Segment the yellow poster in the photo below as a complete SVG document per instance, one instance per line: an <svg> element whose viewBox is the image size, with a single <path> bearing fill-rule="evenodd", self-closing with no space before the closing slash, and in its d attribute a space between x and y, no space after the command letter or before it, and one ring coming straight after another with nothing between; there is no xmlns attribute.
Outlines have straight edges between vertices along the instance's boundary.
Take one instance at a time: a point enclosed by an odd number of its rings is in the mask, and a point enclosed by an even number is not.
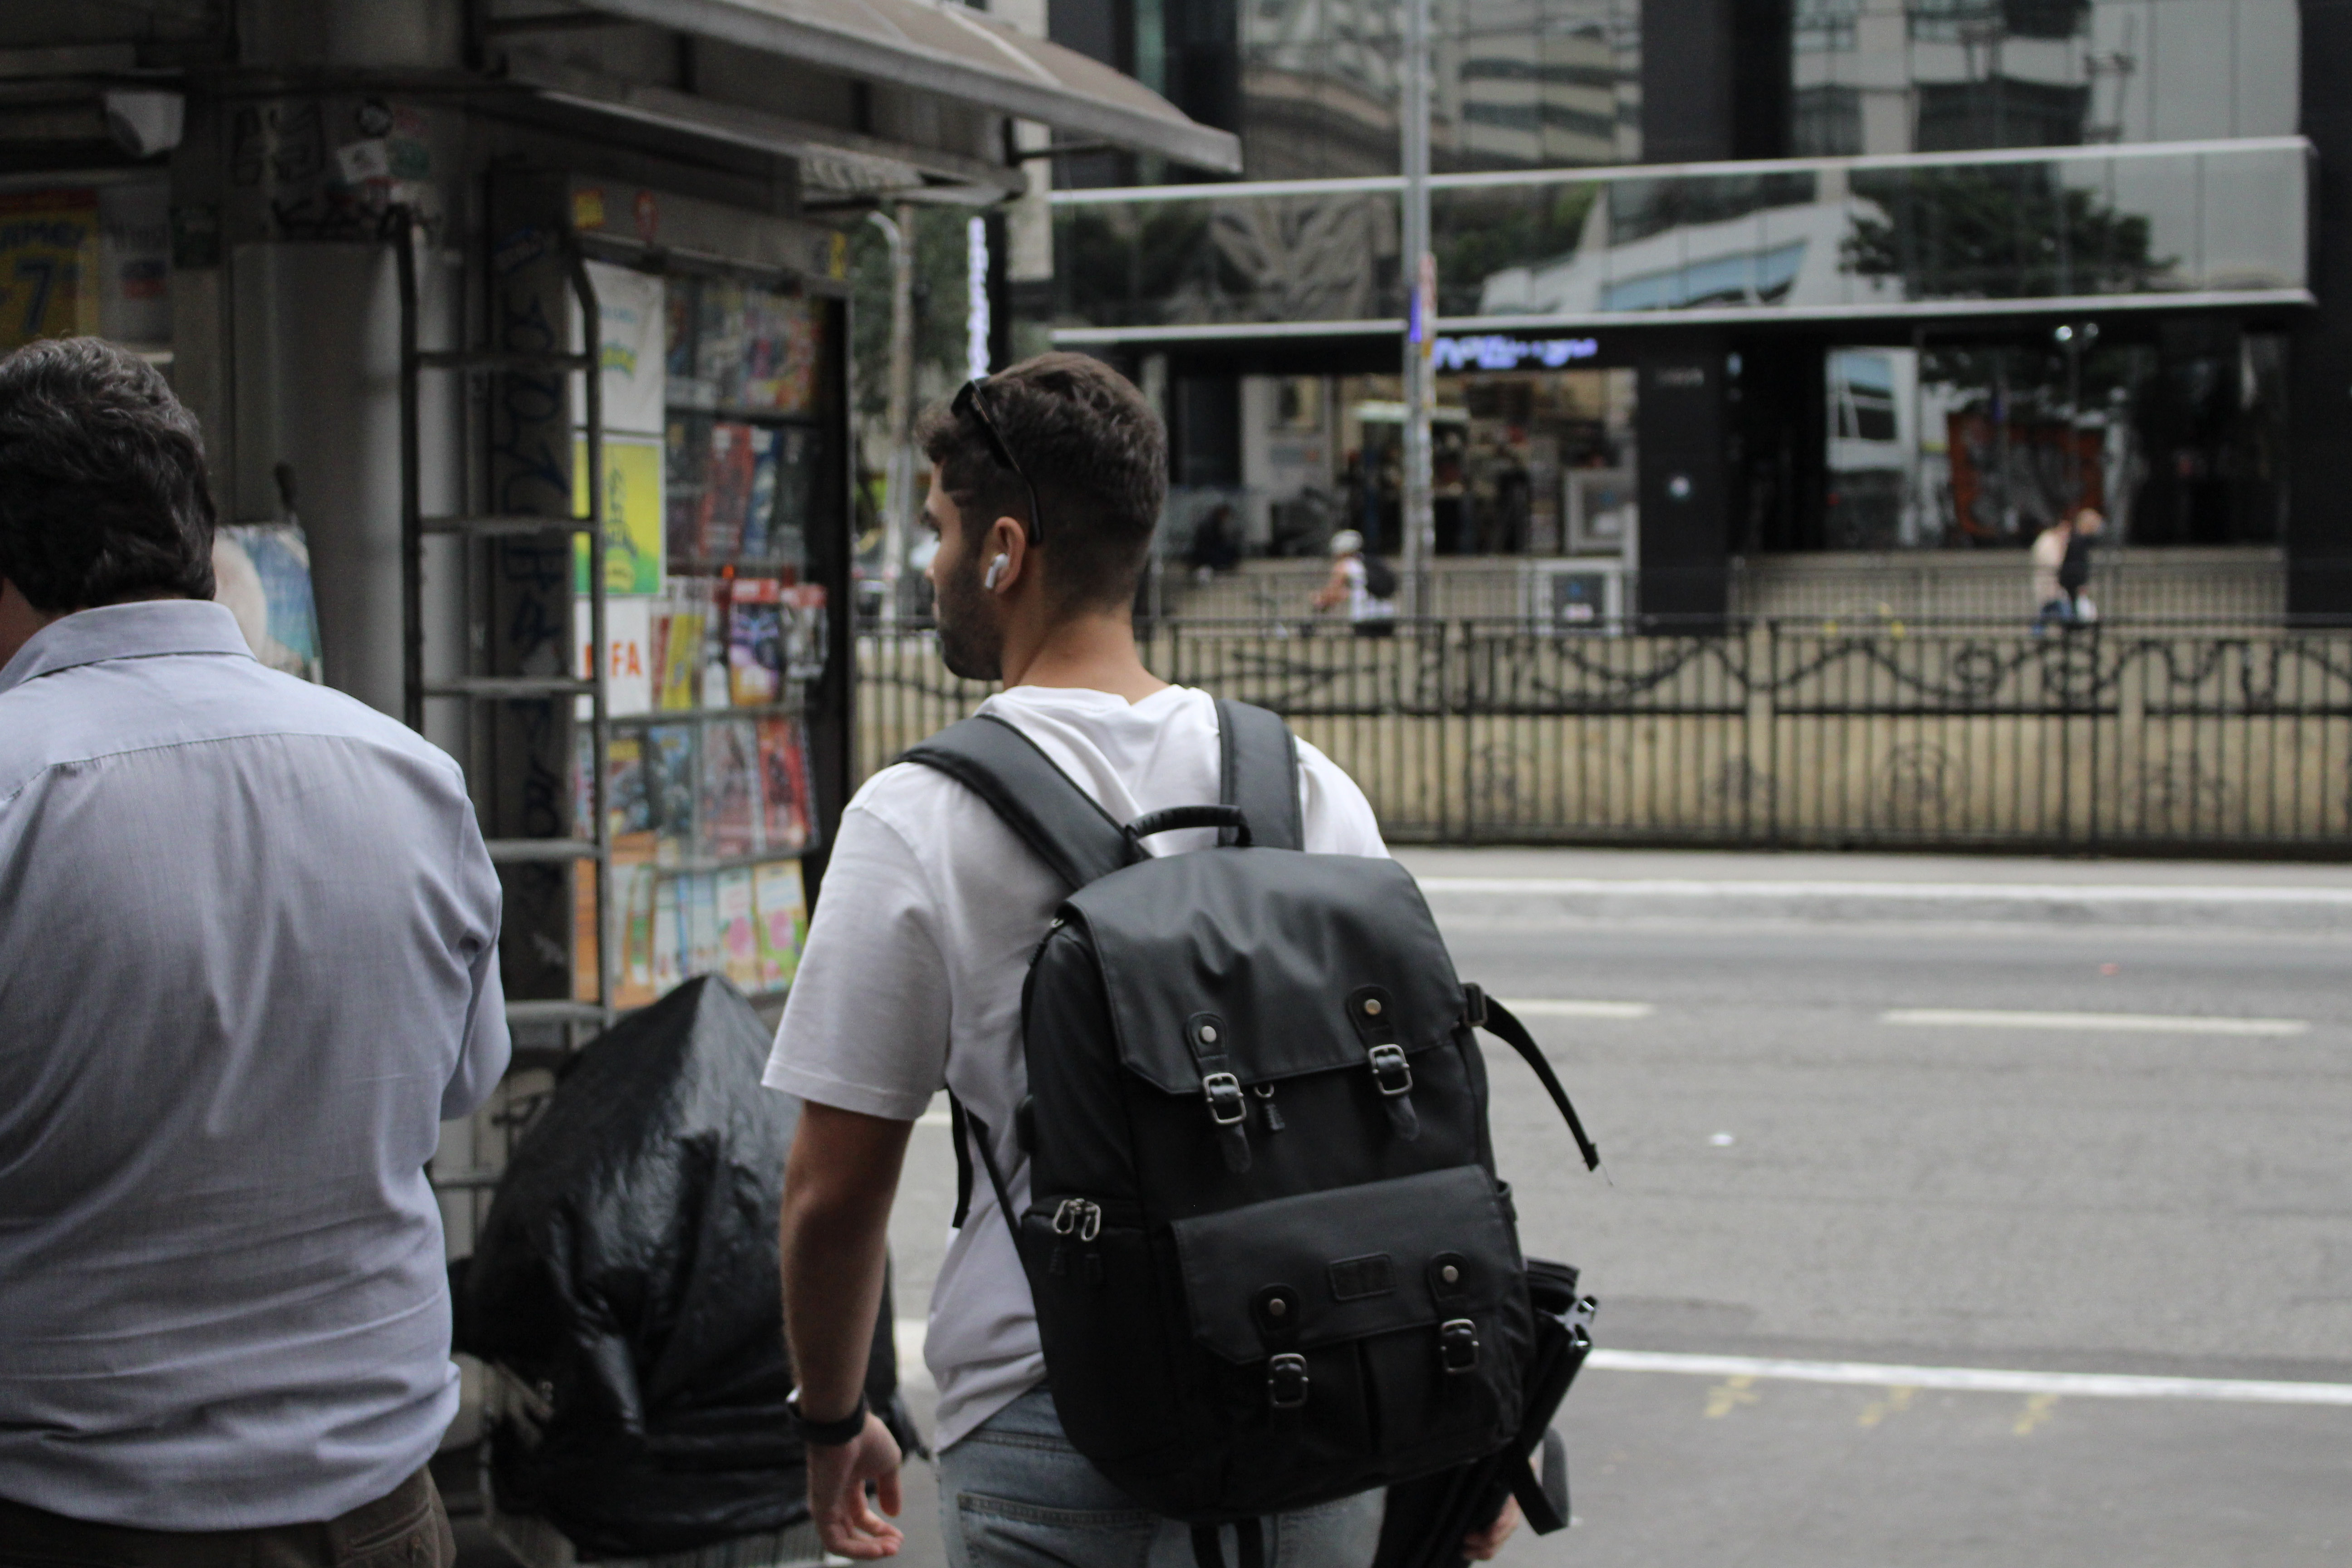
<svg viewBox="0 0 2352 1568"><path fill-rule="evenodd" d="M607 435L604 439L604 494L605 587L610 595L655 595L663 584L664 511L663 507L664 448L660 438ZM575 506L583 515L588 509L587 444L584 437L575 437ZM588 593L589 551L587 538L580 536L575 545L575 593Z"/></svg>
<svg viewBox="0 0 2352 1568"><path fill-rule="evenodd" d="M100 329L99 205L96 192L85 189L61 189L0 195L0 351L37 340L96 333Z"/></svg>

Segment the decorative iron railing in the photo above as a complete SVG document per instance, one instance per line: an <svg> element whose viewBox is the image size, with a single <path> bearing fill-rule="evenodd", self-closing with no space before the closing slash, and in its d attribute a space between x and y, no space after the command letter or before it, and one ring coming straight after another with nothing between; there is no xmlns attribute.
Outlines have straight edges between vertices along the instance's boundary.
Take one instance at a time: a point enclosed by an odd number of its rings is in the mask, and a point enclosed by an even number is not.
<svg viewBox="0 0 2352 1568"><path fill-rule="evenodd" d="M1167 679L1271 706L1357 779L1396 842L1614 842L1731 846L1889 847L2336 855L2352 851L2352 632L2090 626L2034 636L2009 622L1858 626L1832 621L1766 621L1703 635L1559 634L1517 621L1411 622L1388 637L1355 637L1328 626L1162 624L1145 642L1148 662ZM980 703L989 688L947 675L928 633L860 637L858 761L863 773Z"/></svg>

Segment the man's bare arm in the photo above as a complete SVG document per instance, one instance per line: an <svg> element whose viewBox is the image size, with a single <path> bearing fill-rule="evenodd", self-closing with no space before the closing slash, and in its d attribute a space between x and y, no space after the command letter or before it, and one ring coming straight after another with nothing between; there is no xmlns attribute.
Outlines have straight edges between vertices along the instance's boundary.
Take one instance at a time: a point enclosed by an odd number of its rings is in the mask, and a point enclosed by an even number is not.
<svg viewBox="0 0 2352 1568"><path fill-rule="evenodd" d="M856 1407L863 1388L886 1268L887 1222L912 1125L811 1102L804 1104L785 1173L780 1237L786 1333L804 1415L817 1420L840 1418ZM846 1446L809 1447L809 1493L820 1536L828 1551L866 1560L896 1554L903 1534L867 1507L864 1488L874 1483L884 1513L899 1511L898 1448L877 1417L869 1417L864 1434Z"/></svg>

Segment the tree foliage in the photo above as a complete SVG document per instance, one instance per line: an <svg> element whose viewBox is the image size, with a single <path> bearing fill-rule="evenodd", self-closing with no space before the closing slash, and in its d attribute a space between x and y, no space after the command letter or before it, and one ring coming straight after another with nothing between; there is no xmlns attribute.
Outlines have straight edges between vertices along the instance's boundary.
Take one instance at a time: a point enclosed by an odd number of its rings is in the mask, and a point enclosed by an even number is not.
<svg viewBox="0 0 2352 1568"><path fill-rule="evenodd" d="M2058 184L2045 166L2026 165L1856 173L1853 191L1876 204L1885 216L1858 216L1843 250L1846 266L1860 275L1900 278L1910 298L2021 298L2145 291L2158 285L2176 260L2151 257L2149 219L2119 212L2084 188Z"/></svg>

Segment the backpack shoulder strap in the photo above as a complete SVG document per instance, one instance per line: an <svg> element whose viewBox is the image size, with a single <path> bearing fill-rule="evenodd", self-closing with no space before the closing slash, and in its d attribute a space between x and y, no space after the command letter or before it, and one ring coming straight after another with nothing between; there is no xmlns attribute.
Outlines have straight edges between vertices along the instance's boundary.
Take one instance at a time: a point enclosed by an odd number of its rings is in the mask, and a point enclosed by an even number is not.
<svg viewBox="0 0 2352 1568"><path fill-rule="evenodd" d="M1283 719L1266 710L1228 699L1216 700L1221 754L1221 801L1241 808L1248 823L1254 847L1303 850L1304 834L1298 760L1295 742Z"/></svg>
<svg viewBox="0 0 2352 1568"><path fill-rule="evenodd" d="M1119 825L1024 734L993 715L981 715L954 724L903 752L900 759L942 771L973 791L1074 890L1129 863L1131 850Z"/></svg>

